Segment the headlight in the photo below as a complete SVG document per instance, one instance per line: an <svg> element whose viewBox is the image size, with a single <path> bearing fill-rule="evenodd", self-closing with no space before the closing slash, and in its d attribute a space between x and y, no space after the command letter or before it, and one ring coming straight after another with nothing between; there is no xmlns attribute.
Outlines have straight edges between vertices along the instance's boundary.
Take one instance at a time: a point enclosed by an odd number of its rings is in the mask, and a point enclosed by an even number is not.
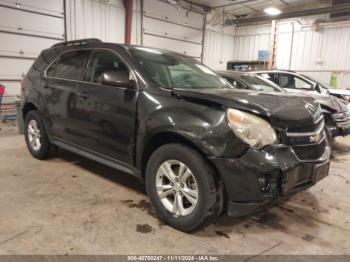
<svg viewBox="0 0 350 262"><path fill-rule="evenodd" d="M266 145L273 144L277 142L277 136L275 131L268 122L257 116L237 110L233 109L227 109L227 119L230 127L233 131L235 135L251 146L252 148L259 149Z"/></svg>

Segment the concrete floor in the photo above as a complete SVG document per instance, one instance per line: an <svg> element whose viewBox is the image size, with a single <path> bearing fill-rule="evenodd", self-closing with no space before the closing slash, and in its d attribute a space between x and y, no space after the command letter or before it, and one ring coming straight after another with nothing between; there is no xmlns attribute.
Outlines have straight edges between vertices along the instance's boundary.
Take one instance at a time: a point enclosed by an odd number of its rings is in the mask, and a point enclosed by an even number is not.
<svg viewBox="0 0 350 262"><path fill-rule="evenodd" d="M0 254L228 254L242 254L246 255L267 254L350 254L350 173L350 138L340 138L337 142L329 176L314 187L297 195L281 206L272 208L260 214L244 220L222 218L214 224L195 234L186 234L175 230L163 224L155 217L141 184L132 177L62 150L57 157L46 161L38 161L31 157L25 146L24 138L16 133L16 126L0 124Z"/></svg>

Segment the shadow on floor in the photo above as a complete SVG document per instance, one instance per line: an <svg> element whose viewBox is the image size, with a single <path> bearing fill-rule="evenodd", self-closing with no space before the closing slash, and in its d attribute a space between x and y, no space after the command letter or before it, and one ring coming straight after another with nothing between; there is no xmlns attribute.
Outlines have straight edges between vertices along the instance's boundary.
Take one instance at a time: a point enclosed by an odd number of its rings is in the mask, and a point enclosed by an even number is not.
<svg viewBox="0 0 350 262"><path fill-rule="evenodd" d="M138 178L131 175L112 168L94 161L87 158L82 157L74 153L72 153L63 149L59 149L59 150L55 158L59 158L67 162L69 162L82 168L99 176L109 180L113 182L124 186L137 192L142 194L146 194L145 188Z"/></svg>
<svg viewBox="0 0 350 262"><path fill-rule="evenodd" d="M311 193L307 191L304 191L286 200L274 205L268 207L255 213L250 216L242 218L233 218L226 216L221 216L215 221L213 225L202 231L197 232L196 235L200 237L224 237L229 239L232 234L238 234L244 237L250 234L258 234L267 230L277 231L298 236L299 233L291 230L291 224L297 224L302 227L311 228L317 228L322 221L319 220L320 213L326 212L327 214L328 210L323 210L320 206L317 198ZM306 236L307 240L312 237Z"/></svg>
<svg viewBox="0 0 350 262"><path fill-rule="evenodd" d="M317 198L310 192L304 191L280 203L262 210L250 216L242 218L232 218L224 215L218 218L210 228L195 233L196 236L203 237L221 237L230 238L229 234L233 232L245 235L253 232L256 233L258 229L275 230L290 233L288 228L291 223L297 223L309 227L317 227L318 215L323 212L327 212L327 210L322 210L319 205ZM64 160L80 167L99 176L131 189L146 196L145 188L137 178L104 165L93 161L62 149L60 149L56 157ZM142 200L138 203L128 200L121 202L130 208L138 208L142 210L147 214L157 219L153 209L148 200ZM159 229L166 225L159 221Z"/></svg>

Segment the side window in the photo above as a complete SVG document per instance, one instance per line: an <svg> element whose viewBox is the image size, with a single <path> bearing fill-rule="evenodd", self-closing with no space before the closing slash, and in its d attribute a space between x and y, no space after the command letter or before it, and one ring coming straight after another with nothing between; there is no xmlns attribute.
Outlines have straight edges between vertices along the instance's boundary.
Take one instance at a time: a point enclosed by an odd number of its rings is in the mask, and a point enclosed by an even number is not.
<svg viewBox="0 0 350 262"><path fill-rule="evenodd" d="M60 56L56 62L48 69L46 73L48 77L53 77L71 80L82 80L84 70L84 66L88 58L89 51L73 51L64 54Z"/></svg>
<svg viewBox="0 0 350 262"><path fill-rule="evenodd" d="M95 51L92 55L91 59L89 63L87 77L87 81L94 83L102 84L106 84L104 78L108 75L109 78L116 82L127 82L129 79L130 72L128 68L122 60L111 51Z"/></svg>
<svg viewBox="0 0 350 262"><path fill-rule="evenodd" d="M279 84L281 87L293 89L301 89L308 90L312 89L312 85L300 78L296 76L284 74L280 74L279 79Z"/></svg>
<svg viewBox="0 0 350 262"><path fill-rule="evenodd" d="M312 89L312 85L298 77L294 77L295 79L295 87L298 89L310 90Z"/></svg>

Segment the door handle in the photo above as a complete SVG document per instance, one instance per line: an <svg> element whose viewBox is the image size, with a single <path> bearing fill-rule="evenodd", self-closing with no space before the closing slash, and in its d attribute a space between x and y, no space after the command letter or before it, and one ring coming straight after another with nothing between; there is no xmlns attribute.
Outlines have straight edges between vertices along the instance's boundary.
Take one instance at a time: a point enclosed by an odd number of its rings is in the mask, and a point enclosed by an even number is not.
<svg viewBox="0 0 350 262"><path fill-rule="evenodd" d="M85 100L89 98L88 92L86 91L81 91L83 92L78 92L77 94L80 98L81 100Z"/></svg>

